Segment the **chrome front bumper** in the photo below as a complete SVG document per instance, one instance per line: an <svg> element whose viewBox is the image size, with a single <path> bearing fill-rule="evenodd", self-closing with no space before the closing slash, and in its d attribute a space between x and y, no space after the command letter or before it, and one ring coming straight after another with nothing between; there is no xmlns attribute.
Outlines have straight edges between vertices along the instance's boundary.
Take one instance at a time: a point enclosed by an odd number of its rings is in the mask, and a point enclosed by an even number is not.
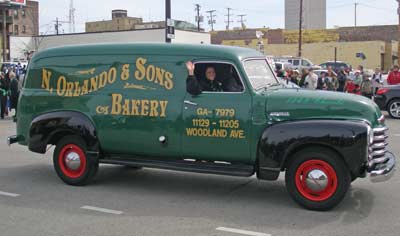
<svg viewBox="0 0 400 236"><path fill-rule="evenodd" d="M396 168L395 167L395 157L393 153L387 151L382 159L383 160L379 163L374 162L374 163L369 162L369 166L370 166L367 170L368 173L369 171L370 180L375 183L382 182L389 180L394 174Z"/></svg>

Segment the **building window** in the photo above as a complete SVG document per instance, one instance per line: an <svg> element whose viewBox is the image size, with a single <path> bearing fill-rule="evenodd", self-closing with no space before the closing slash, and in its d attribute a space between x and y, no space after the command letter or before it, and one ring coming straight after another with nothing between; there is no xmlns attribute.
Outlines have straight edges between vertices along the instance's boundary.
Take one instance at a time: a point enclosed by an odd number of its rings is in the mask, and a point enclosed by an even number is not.
<svg viewBox="0 0 400 236"><path fill-rule="evenodd" d="M14 34L17 35L19 34L19 29L18 25L14 25Z"/></svg>
<svg viewBox="0 0 400 236"><path fill-rule="evenodd" d="M18 10L14 10L14 18L18 18Z"/></svg>
<svg viewBox="0 0 400 236"><path fill-rule="evenodd" d="M22 17L26 17L26 12L23 8L21 11L21 13Z"/></svg>
<svg viewBox="0 0 400 236"><path fill-rule="evenodd" d="M25 35L26 31L26 26L24 24L22 27L22 33L24 33Z"/></svg>

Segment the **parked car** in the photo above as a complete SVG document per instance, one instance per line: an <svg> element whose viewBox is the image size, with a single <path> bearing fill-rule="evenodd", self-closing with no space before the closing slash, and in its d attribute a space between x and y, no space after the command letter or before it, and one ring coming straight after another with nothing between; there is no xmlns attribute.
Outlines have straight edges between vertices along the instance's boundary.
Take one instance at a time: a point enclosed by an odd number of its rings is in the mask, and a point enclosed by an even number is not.
<svg viewBox="0 0 400 236"><path fill-rule="evenodd" d="M320 65L322 69L327 69L330 65L334 71L338 71L339 70L342 68L346 69L350 69L351 68L350 64L340 61L329 61L321 64Z"/></svg>
<svg viewBox="0 0 400 236"><path fill-rule="evenodd" d="M378 105L381 110L386 110L392 118L399 119L400 119L400 85L389 85L378 89L374 99L375 103Z"/></svg>
<svg viewBox="0 0 400 236"><path fill-rule="evenodd" d="M292 65L292 69L296 69L300 71L303 69L311 69L309 68L316 69L320 69L321 67L317 65L316 65L309 60L304 58L296 57L292 57L288 56L290 57L275 57L274 60L276 62L280 62L289 63Z"/></svg>
<svg viewBox="0 0 400 236"><path fill-rule="evenodd" d="M354 180L368 175L373 182L387 181L394 174L395 156L386 149L387 129L381 112L371 100L363 97L339 93L284 88L276 79L264 55L254 50L236 47L224 47L212 45L156 44L100 44L72 46L49 49L38 52L31 59L26 79L19 98L17 116L16 135L8 137L8 144L17 143L27 146L30 151L45 154L49 145L55 145L53 156L54 169L61 180L70 185L84 185L94 178L101 163L235 176L250 177L256 174L258 179L274 181L284 171L286 186L291 197L302 206L315 210L327 210L340 203ZM194 86L199 86L197 79L203 79L211 65L217 73L216 84L236 84L237 91L209 89L196 94L191 93Z"/></svg>

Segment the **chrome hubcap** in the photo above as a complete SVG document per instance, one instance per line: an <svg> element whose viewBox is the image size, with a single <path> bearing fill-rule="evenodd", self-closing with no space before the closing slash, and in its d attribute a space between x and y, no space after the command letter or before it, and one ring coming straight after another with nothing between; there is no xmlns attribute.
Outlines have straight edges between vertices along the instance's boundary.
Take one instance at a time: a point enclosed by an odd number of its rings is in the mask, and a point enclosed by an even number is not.
<svg viewBox="0 0 400 236"><path fill-rule="evenodd" d="M80 158L78 153L74 152L69 152L71 153L68 153L65 159L65 163L68 168L72 170L78 170L81 164Z"/></svg>
<svg viewBox="0 0 400 236"><path fill-rule="evenodd" d="M392 116L399 118L400 118L400 102L396 102L392 104L391 104L390 108L390 112Z"/></svg>
<svg viewBox="0 0 400 236"><path fill-rule="evenodd" d="M317 169L314 169L309 172L306 178L306 184L308 188L315 192L319 192L324 190L327 187L328 183L328 178L326 174L321 170Z"/></svg>

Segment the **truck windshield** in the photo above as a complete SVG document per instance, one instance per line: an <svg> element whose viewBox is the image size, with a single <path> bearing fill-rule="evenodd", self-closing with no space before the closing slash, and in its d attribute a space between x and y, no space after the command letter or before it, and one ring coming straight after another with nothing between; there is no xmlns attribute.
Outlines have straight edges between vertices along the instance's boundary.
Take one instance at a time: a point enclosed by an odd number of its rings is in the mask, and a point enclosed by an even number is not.
<svg viewBox="0 0 400 236"><path fill-rule="evenodd" d="M248 60L244 61L244 67L248 78L250 82L252 87L256 90L274 85L279 84L279 83L276 79L271 69L267 63L266 60L262 59L257 59L253 60Z"/></svg>

